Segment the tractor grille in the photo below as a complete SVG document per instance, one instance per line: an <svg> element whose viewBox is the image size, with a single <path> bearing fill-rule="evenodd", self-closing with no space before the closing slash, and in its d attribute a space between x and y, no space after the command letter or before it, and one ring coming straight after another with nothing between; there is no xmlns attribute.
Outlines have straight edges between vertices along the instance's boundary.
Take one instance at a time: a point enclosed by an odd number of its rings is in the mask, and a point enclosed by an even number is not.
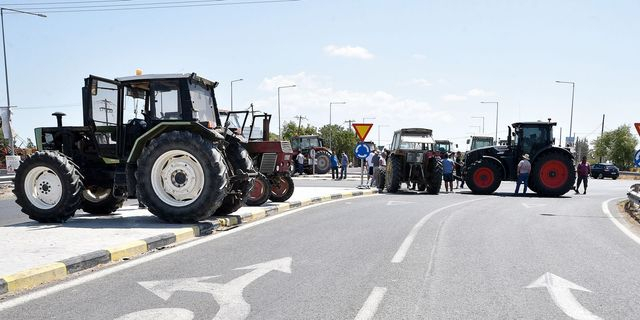
<svg viewBox="0 0 640 320"><path fill-rule="evenodd" d="M283 152L286 153L293 153L293 148L292 150L291 143L288 141L281 141L281 147Z"/></svg>
<svg viewBox="0 0 640 320"><path fill-rule="evenodd" d="M277 159L277 153L266 153L262 155L262 158L260 166L259 171L264 174L269 174L275 172L276 163Z"/></svg>

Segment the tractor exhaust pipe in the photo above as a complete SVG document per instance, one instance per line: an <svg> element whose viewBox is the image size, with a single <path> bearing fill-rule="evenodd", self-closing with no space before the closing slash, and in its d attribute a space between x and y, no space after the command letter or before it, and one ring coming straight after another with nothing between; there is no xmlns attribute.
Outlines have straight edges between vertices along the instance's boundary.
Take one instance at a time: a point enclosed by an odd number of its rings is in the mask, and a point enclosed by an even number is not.
<svg viewBox="0 0 640 320"><path fill-rule="evenodd" d="M56 117L57 121L57 127L62 127L62 117L65 116L66 116L66 114L61 112L55 112L51 114Z"/></svg>

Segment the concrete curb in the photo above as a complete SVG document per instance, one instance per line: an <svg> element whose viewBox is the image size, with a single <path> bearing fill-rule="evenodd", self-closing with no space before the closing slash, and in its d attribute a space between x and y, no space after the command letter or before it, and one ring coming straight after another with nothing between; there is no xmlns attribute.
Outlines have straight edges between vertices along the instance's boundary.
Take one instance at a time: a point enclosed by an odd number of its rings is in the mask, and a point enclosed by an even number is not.
<svg viewBox="0 0 640 320"><path fill-rule="evenodd" d="M266 207L255 207L255 210L243 214L214 217L213 221L203 222L171 232L165 233L159 235L88 253L0 277L0 295L16 292L33 288L37 286L65 278L69 275L104 264L125 260L171 244L183 242L194 238L211 234L218 230L258 220L294 209L333 200L365 195L377 194L377 189L368 189L370 190L347 191L340 193L305 199L297 201L281 203Z"/></svg>

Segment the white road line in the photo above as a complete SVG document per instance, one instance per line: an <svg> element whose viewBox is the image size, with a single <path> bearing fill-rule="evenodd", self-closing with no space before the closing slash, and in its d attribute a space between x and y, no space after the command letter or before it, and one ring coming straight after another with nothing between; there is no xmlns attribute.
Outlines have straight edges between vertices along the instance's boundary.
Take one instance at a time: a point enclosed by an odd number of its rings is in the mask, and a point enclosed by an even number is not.
<svg viewBox="0 0 640 320"><path fill-rule="evenodd" d="M371 293L358 313L354 319L357 320L368 320L373 318L388 288L382 287L374 287Z"/></svg>
<svg viewBox="0 0 640 320"><path fill-rule="evenodd" d="M638 244L640 244L640 237L639 237L632 232L616 219L611 213L609 209L609 203L614 200L618 199L622 199L620 198L612 198L607 200L602 203L602 210L614 224L615 225L626 235Z"/></svg>
<svg viewBox="0 0 640 320"><path fill-rule="evenodd" d="M351 198L347 198L311 205L268 217L262 220L256 221L233 229L209 236L203 237L184 244L180 244L176 247L168 248L158 252L116 265L112 267L87 274L71 280L55 285L34 291L30 293L10 299L6 301L0 302L0 312L37 299L101 278L117 272L131 268L156 259L188 249L195 246L251 228L301 211L319 206L347 200L354 200ZM359 198L373 197L380 195L374 194L375 195L360 196Z"/></svg>
<svg viewBox="0 0 640 320"><path fill-rule="evenodd" d="M456 206L472 202L487 199L483 197L457 203L440 208L435 210L431 212L425 216L413 227L408 235L404 240L396 253L392 258L391 263L399 263L403 261L415 238L421 229L428 220L435 214L450 208Z"/></svg>

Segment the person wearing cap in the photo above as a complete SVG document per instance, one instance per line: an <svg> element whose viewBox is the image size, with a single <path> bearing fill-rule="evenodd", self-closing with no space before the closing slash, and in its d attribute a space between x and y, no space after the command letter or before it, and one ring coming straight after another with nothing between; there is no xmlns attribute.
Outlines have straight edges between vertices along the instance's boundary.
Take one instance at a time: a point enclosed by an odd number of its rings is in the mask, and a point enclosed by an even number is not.
<svg viewBox="0 0 640 320"><path fill-rule="evenodd" d="M588 178L591 173L591 169L586 156L581 157L581 163L578 164L577 169L578 178L577 180L577 184L574 190L576 194L579 194L579 189L582 181L584 189L583 194L586 194L587 184Z"/></svg>
<svg viewBox="0 0 640 320"><path fill-rule="evenodd" d="M529 154L523 154L522 158L517 167L517 176L515 194L516 196L519 192L520 184L524 184L523 194L526 194L529 174L531 170L531 164L529 161Z"/></svg>
<svg viewBox="0 0 640 320"><path fill-rule="evenodd" d="M375 150L374 153L373 157L371 159L371 164L373 167L373 173L372 178L370 184L370 186L376 186L379 176L379 167L380 155L378 150Z"/></svg>

